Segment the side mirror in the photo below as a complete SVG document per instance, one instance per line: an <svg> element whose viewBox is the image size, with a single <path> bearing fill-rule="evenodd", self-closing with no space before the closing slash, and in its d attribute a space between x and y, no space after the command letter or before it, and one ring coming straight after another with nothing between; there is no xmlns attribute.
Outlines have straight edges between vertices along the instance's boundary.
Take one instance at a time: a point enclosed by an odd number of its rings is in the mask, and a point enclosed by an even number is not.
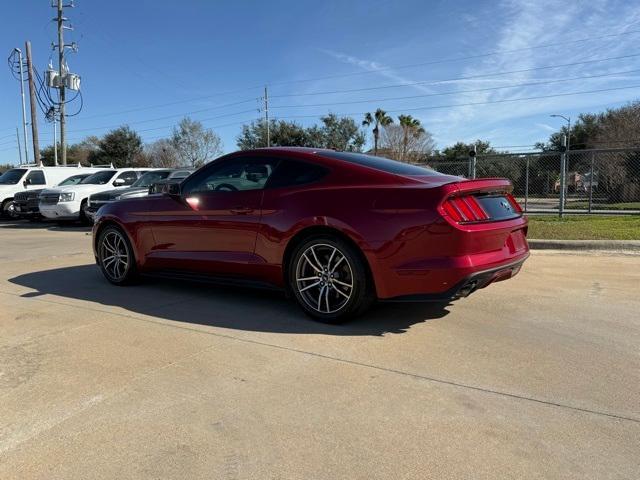
<svg viewBox="0 0 640 480"><path fill-rule="evenodd" d="M113 186L117 186L116 187L125 185L126 182L125 181L123 178L118 178L114 180L113 185Z"/></svg>
<svg viewBox="0 0 640 480"><path fill-rule="evenodd" d="M26 188L29 184L29 182L26 178L22 183L24 188Z"/></svg>

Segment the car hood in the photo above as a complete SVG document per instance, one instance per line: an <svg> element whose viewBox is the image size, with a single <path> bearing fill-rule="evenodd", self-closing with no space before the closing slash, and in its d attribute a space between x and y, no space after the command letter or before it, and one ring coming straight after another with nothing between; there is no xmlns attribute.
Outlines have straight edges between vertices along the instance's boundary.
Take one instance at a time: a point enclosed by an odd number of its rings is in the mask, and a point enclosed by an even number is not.
<svg viewBox="0 0 640 480"><path fill-rule="evenodd" d="M99 195L101 199L115 199L123 196L127 197L131 196L135 196L143 194L147 194L149 189L148 187L130 187L126 188L112 189L100 192Z"/></svg>
<svg viewBox="0 0 640 480"><path fill-rule="evenodd" d="M90 195L94 193L101 192L113 189L113 186L110 184L99 185L95 184L79 184L73 185L59 187L51 189L47 189L44 193L51 193L74 192L81 196L86 196Z"/></svg>

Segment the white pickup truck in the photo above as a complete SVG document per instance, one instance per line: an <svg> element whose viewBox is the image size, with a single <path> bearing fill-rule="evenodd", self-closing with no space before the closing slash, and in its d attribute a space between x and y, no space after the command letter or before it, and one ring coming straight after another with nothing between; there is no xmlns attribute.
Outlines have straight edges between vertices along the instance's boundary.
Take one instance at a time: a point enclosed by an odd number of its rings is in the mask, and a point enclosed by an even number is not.
<svg viewBox="0 0 640 480"><path fill-rule="evenodd" d="M86 213L87 201L90 195L109 190L130 187L143 173L155 169L151 168L122 168L120 169L103 169L84 179L79 184L44 190L40 195L39 211L45 218L62 221L71 220L79 220L85 223L89 223Z"/></svg>
<svg viewBox="0 0 640 480"><path fill-rule="evenodd" d="M93 173L105 169L96 167L69 166L65 167L61 166L52 167L40 166L29 164L19 166L6 171L0 177L0 216L13 216L14 205L13 200L15 194L30 190L41 189L55 186L72 175L80 173Z"/></svg>

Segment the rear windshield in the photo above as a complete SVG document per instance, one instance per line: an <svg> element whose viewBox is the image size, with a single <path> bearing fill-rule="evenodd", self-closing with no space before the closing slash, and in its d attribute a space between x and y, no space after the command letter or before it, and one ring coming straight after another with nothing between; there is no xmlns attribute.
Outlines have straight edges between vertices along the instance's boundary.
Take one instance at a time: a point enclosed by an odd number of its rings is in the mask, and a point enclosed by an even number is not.
<svg viewBox="0 0 640 480"><path fill-rule="evenodd" d="M133 183L132 187L148 187L156 182L167 178L171 172L169 171L150 171L141 176L137 181Z"/></svg>
<svg viewBox="0 0 640 480"><path fill-rule="evenodd" d="M345 161L361 165L393 174L403 175L424 176L440 176L443 174L425 167L401 162L382 157L375 156L357 153L346 152L322 151L321 155L327 157Z"/></svg>
<svg viewBox="0 0 640 480"><path fill-rule="evenodd" d="M0 184L9 185L13 184L17 184L27 170L25 169L12 169L5 172L4 174L0 175Z"/></svg>
<svg viewBox="0 0 640 480"><path fill-rule="evenodd" d="M117 171L113 170L107 170L103 171L97 172L87 177L80 182L80 184L95 184L102 185L108 183Z"/></svg>

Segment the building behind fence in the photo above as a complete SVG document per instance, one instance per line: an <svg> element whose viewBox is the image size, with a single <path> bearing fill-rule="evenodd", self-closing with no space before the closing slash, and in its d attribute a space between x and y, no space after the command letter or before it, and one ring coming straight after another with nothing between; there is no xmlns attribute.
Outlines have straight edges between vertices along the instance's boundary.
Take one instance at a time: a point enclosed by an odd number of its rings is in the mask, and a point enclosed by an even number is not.
<svg viewBox="0 0 640 480"><path fill-rule="evenodd" d="M565 195L563 210L576 213L640 213L640 149L600 149L596 150L573 150L566 153ZM560 211L561 187L561 168L564 153L558 152L537 152L539 153L478 155L475 159L471 157L454 160L436 157L428 157L422 162L431 168L442 173L472 178L476 178L499 177L508 178L514 184L514 194L528 213L556 212Z"/></svg>

